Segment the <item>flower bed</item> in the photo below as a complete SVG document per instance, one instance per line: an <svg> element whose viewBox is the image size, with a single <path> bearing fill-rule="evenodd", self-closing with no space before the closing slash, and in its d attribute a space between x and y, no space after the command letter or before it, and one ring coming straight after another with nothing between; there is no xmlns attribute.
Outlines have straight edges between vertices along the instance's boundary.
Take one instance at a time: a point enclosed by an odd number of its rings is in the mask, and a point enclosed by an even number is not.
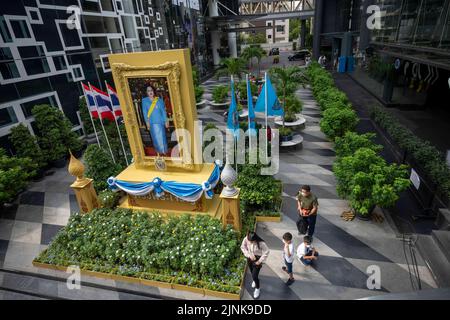
<svg viewBox="0 0 450 320"><path fill-rule="evenodd" d="M104 208L95 210L86 215L73 215L67 226L60 231L48 248L35 259L36 266L50 265L61 267L77 265L85 272L96 272L112 278L135 280L143 284L147 281L163 282L179 290L181 285L197 288L205 291L209 290L231 294L235 297L240 296L246 262L239 250L239 234L230 227L223 229L220 221L205 215L172 217L165 222L158 213L150 214L122 209L108 209Z"/></svg>

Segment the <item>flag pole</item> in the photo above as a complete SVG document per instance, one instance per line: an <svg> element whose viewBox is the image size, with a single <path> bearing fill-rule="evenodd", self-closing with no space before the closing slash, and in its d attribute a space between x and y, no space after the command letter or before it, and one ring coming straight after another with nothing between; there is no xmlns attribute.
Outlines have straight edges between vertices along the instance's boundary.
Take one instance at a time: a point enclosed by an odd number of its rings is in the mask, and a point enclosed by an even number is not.
<svg viewBox="0 0 450 320"><path fill-rule="evenodd" d="M235 164L235 169L236 173L238 172L237 163L237 145L236 130L234 127L233 138L233 149ZM235 100L236 104L237 104L234 85L234 78L232 74L231 76L232 94L232 101ZM236 106L235 114L233 116L232 114L234 120L235 117L237 112L237 105Z"/></svg>
<svg viewBox="0 0 450 320"><path fill-rule="evenodd" d="M93 118L91 112L89 103L89 99L87 98L85 89L83 85L83 83L81 83L81 84L83 91L86 104L90 118L93 128L96 138L98 146L100 147L100 144L99 139ZM95 101L95 98L94 99Z"/></svg>
<svg viewBox="0 0 450 320"><path fill-rule="evenodd" d="M268 135L267 137L268 131L268 91L267 76L267 72L265 72L265 85L264 83L265 91L265 119L266 137L266 155L267 157L268 141Z"/></svg>
<svg viewBox="0 0 450 320"><path fill-rule="evenodd" d="M249 81L248 74L246 74L246 78L247 96L247 100L248 118L248 125L249 143L249 151L251 147L251 124L250 120L249 99L252 99L251 93L251 89L249 93Z"/></svg>
<svg viewBox="0 0 450 320"><path fill-rule="evenodd" d="M114 111L114 108L111 97L109 92L107 80L105 80L105 83L108 95L109 98L111 103L113 115L114 117L116 126L121 144L124 155L126 162L127 166L129 165L123 141L119 127L117 120L117 118Z"/></svg>
<svg viewBox="0 0 450 320"><path fill-rule="evenodd" d="M109 140L107 136L106 131L104 127L101 115L101 112L99 111L97 102L96 98L96 94L94 94L94 101L99 117L102 128L105 135L105 138L107 142L108 148L109 146L110 153L112 157L113 162L116 163L112 150L110 145ZM89 81L88 83L89 87L92 92L93 90L91 86Z"/></svg>

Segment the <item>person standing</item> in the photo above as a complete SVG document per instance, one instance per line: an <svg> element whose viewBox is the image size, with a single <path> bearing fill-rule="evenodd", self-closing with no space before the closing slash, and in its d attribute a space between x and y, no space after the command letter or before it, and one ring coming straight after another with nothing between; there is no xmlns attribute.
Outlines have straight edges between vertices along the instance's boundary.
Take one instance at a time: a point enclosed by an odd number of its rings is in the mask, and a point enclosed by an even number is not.
<svg viewBox="0 0 450 320"><path fill-rule="evenodd" d="M295 280L293 276L293 272L294 250L294 245L292 241L292 234L288 232L283 235L283 241L284 245L283 252L283 258L285 266L282 267L282 270L286 272L289 276L289 278L286 283L288 286L292 284Z"/></svg>
<svg viewBox="0 0 450 320"><path fill-rule="evenodd" d="M169 126L169 122L167 117L165 105L163 99L161 99L156 95L156 91L154 87L148 84L146 91L147 97L142 98L142 109L146 125L151 137L154 148L157 154L166 154L168 151L168 145L166 135L166 130Z"/></svg>
<svg viewBox="0 0 450 320"><path fill-rule="evenodd" d="M312 193L309 185L303 185L297 196L298 209L299 216L297 222L297 226L299 234L303 234L307 232L312 241L315 228L316 221L318 208L318 200L316 196Z"/></svg>
<svg viewBox="0 0 450 320"><path fill-rule="evenodd" d="M250 272L252 276L252 288L254 288L254 298L257 299L260 294L260 288L259 273L270 252L269 249L263 239L262 239L254 232L248 232L246 236L242 241L241 250L247 259L248 264Z"/></svg>

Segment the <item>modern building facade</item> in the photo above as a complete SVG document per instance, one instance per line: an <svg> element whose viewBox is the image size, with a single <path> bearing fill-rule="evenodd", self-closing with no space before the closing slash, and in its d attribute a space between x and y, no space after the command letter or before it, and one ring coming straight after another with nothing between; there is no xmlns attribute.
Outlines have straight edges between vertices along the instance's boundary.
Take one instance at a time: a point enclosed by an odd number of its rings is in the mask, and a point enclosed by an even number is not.
<svg viewBox="0 0 450 320"><path fill-rule="evenodd" d="M34 133L31 109L36 104L49 104L61 109L73 124L73 129L83 136L82 124L78 112L79 98L82 94L80 81L89 82L105 90L105 80L112 83L112 76L108 61L108 54L116 53L183 48L190 47L192 63L197 65L201 75L207 72L211 57L207 53L203 20L201 13L201 2L196 0L19 0L17 1L3 1L0 9L0 146L13 153L8 137L11 128L22 122L29 127L30 132Z"/></svg>
<svg viewBox="0 0 450 320"><path fill-rule="evenodd" d="M355 62L355 68L351 75L381 99L386 105L395 106L439 107L444 100L443 96L450 98L448 82L450 74L450 0L407 0L403 1L385 0L346 0L330 1L316 0L314 32L314 55L326 54L331 67L337 68L338 58L352 56ZM384 68L393 67L388 76Z"/></svg>

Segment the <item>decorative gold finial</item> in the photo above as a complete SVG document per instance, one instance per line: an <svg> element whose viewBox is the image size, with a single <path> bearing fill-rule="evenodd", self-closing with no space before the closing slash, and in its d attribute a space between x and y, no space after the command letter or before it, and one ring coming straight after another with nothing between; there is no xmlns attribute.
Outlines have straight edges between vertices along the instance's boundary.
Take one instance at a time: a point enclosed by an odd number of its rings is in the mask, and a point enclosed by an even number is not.
<svg viewBox="0 0 450 320"><path fill-rule="evenodd" d="M77 181L84 179L84 174L85 168L82 162L73 156L73 155L69 150L70 154L70 160L68 168L68 172L73 176L77 177Z"/></svg>

